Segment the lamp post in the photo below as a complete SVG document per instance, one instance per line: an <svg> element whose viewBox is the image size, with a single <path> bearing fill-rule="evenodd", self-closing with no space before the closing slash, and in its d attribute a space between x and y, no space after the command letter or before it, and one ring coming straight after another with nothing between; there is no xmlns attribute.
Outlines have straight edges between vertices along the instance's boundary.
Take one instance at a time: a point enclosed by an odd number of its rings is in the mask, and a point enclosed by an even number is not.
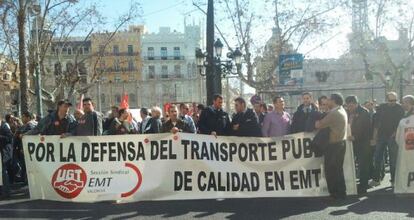
<svg viewBox="0 0 414 220"><path fill-rule="evenodd" d="M39 33L38 16L41 12L41 8L39 3L37 1L33 3L31 7L31 11L34 16L34 20L35 30L34 35L35 33L35 52L34 56L35 60L35 66L36 84L35 89L37 109L37 113L40 118L43 118L42 100L41 95L41 76L39 60Z"/></svg>
<svg viewBox="0 0 414 220"><path fill-rule="evenodd" d="M211 105L213 100L213 94L221 94L222 90L221 77L228 73L233 73L232 70L233 66L231 60L221 61L220 56L221 58L222 53L223 45L219 39L214 43L214 0L208 0L207 12L206 43L207 41L205 54L198 47L196 50L196 60L200 75L206 76L207 105ZM228 57L233 59L234 62L238 61L240 63L236 63L237 71L240 71L241 59L241 54L240 50L236 49L236 51L229 53ZM204 72L202 68L205 68L205 72Z"/></svg>
<svg viewBox="0 0 414 220"><path fill-rule="evenodd" d="M242 54L239 48L231 52L227 53L227 58L230 58L222 61L221 57L222 53L223 45L219 39L217 39L214 44L214 50L213 59L209 63L208 59L209 55L208 52L203 53L200 48L196 49L196 62L199 69L199 75L206 76L207 104L208 105L212 104L213 94L221 94L222 91L221 78L225 78L229 74L238 75L241 70ZM213 73L207 72L212 69L216 71ZM204 73L203 68L207 71Z"/></svg>

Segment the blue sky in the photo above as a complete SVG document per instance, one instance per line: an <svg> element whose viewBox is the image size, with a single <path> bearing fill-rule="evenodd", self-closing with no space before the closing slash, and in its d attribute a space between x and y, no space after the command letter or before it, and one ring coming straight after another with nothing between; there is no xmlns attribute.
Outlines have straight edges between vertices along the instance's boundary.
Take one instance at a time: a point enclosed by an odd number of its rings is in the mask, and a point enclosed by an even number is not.
<svg viewBox="0 0 414 220"><path fill-rule="evenodd" d="M142 0L140 1L143 12L143 18L136 21L138 23L144 23L149 32L157 32L160 26L168 26L179 31L183 30L184 17L189 22L196 21L197 25L203 14L192 5L192 0ZM116 21L118 15L127 11L130 4L130 0L101 0L99 3L102 14L107 17L109 23Z"/></svg>

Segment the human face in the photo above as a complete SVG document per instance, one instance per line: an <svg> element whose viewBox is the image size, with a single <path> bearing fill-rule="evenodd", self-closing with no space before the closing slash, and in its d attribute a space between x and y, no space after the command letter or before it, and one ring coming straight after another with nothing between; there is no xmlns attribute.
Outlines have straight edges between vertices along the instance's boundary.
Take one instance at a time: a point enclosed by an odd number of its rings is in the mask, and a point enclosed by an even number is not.
<svg viewBox="0 0 414 220"><path fill-rule="evenodd" d="M30 119L24 115L23 114L21 118L23 123L25 124L30 121Z"/></svg>
<svg viewBox="0 0 414 220"><path fill-rule="evenodd" d="M158 111L153 111L155 110L151 111L151 114L153 118L160 118L161 113Z"/></svg>
<svg viewBox="0 0 414 220"><path fill-rule="evenodd" d="M358 106L357 104L353 103L348 103L346 104L346 108L350 113L354 113L356 110Z"/></svg>
<svg viewBox="0 0 414 220"><path fill-rule="evenodd" d="M66 104L63 104L58 107L58 112L61 114L67 114L69 113L70 105Z"/></svg>
<svg viewBox="0 0 414 220"><path fill-rule="evenodd" d="M244 104L240 102L236 101L235 104L235 109L237 113L243 112L245 109L245 104Z"/></svg>
<svg viewBox="0 0 414 220"><path fill-rule="evenodd" d="M180 113L183 115L187 115L189 111L189 106L186 104L184 105L180 108Z"/></svg>
<svg viewBox="0 0 414 220"><path fill-rule="evenodd" d="M274 105L275 110L278 111L283 111L285 106L285 103L283 98L279 98L276 100L277 101L273 103Z"/></svg>
<svg viewBox="0 0 414 220"><path fill-rule="evenodd" d="M390 93L387 97L387 101L388 105L391 105L392 106L396 104L397 102L397 97L391 94Z"/></svg>
<svg viewBox="0 0 414 220"><path fill-rule="evenodd" d="M83 109L85 113L89 112L93 112L94 111L94 107L92 102L91 101L87 101L83 103Z"/></svg>
<svg viewBox="0 0 414 220"><path fill-rule="evenodd" d="M312 98L311 96L306 94L307 95L303 95L302 97L302 101L303 105L308 106L310 106L312 102Z"/></svg>
<svg viewBox="0 0 414 220"><path fill-rule="evenodd" d="M404 111L408 112L413 109L413 106L405 99L404 98L402 102L402 106L404 110Z"/></svg>
<svg viewBox="0 0 414 220"><path fill-rule="evenodd" d="M372 102L368 102L363 106L366 108L371 111L373 110L373 103Z"/></svg>
<svg viewBox="0 0 414 220"><path fill-rule="evenodd" d="M259 104L254 104L254 111L257 113L261 113L262 111L261 105Z"/></svg>
<svg viewBox="0 0 414 220"><path fill-rule="evenodd" d="M171 120L175 121L177 118L178 112L177 108L173 107L172 106L169 110L169 116Z"/></svg>
<svg viewBox="0 0 414 220"><path fill-rule="evenodd" d="M321 112L327 112L329 110L328 105L328 100L325 98L320 100L322 101L319 103L319 108Z"/></svg>
<svg viewBox="0 0 414 220"><path fill-rule="evenodd" d="M116 108L112 108L111 111L112 117L114 117L114 118L119 116L118 113L118 109Z"/></svg>
<svg viewBox="0 0 414 220"><path fill-rule="evenodd" d="M213 102L213 106L217 109L222 109L223 103L223 99L221 98L216 98Z"/></svg>

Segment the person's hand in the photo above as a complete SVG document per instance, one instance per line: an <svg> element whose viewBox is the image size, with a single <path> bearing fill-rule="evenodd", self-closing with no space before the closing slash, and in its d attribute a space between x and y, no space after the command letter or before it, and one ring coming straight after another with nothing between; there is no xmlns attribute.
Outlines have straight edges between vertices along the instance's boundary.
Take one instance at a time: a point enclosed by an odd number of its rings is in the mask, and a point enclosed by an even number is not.
<svg viewBox="0 0 414 220"><path fill-rule="evenodd" d="M233 124L233 130L238 130L240 126L239 124L235 124L234 126Z"/></svg>
<svg viewBox="0 0 414 220"><path fill-rule="evenodd" d="M212 131L211 134L212 135L216 137L217 139L217 133L214 131Z"/></svg>
<svg viewBox="0 0 414 220"><path fill-rule="evenodd" d="M179 130L177 127L173 127L171 130L172 133L175 134L180 131Z"/></svg>

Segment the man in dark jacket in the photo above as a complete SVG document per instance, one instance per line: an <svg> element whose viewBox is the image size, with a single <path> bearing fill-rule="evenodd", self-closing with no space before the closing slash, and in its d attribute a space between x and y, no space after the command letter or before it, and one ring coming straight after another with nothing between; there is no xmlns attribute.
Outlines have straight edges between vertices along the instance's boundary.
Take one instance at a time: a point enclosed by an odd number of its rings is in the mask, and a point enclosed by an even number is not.
<svg viewBox="0 0 414 220"><path fill-rule="evenodd" d="M98 112L97 113L94 109L93 103L91 98L85 98L82 100L83 104L83 108L84 114L79 118L75 131L75 135L78 136L101 136L103 131L102 124L102 114Z"/></svg>
<svg viewBox="0 0 414 220"><path fill-rule="evenodd" d="M208 107L203 110L200 116L199 128L201 134L205 134L217 136L218 135L228 135L231 131L230 124L230 120L228 114L222 110L223 101L223 97L219 94L213 95L213 105Z"/></svg>
<svg viewBox="0 0 414 220"><path fill-rule="evenodd" d="M358 193L361 194L367 193L369 176L370 164L372 164L372 157L370 157L370 149L371 129L372 131L370 115L367 109L366 109L360 105L356 96L348 96L345 101L347 107L348 115L349 120L348 121L351 127L351 134L348 134L348 139L352 141L355 154L359 170L359 178Z"/></svg>
<svg viewBox="0 0 414 220"><path fill-rule="evenodd" d="M174 133L181 132L190 133L194 133L193 130L193 128L190 128L189 124L185 122L185 121L178 117L178 109L176 105L171 105L169 109L168 110L169 120L163 123L162 128L162 133L170 133L168 132Z"/></svg>
<svg viewBox="0 0 414 220"><path fill-rule="evenodd" d="M2 171L1 169L2 175L3 184L1 187L1 191L0 198L7 198L10 196L9 179L9 173L8 173L11 169L13 154L13 134L11 130L10 125L5 121L0 121L0 154L2 165Z"/></svg>
<svg viewBox="0 0 414 220"><path fill-rule="evenodd" d="M293 116L291 131L292 133L305 132L313 132L315 129L315 124L316 120L318 120L320 113L319 115L318 109L316 105L312 103L312 97L311 93L307 92L306 92L302 94L302 103L297 109Z"/></svg>
<svg viewBox="0 0 414 220"><path fill-rule="evenodd" d="M232 120L231 125L232 133L230 134L235 136L254 137L260 137L262 136L261 132L261 128L256 115L254 111L253 110L246 107L246 103L244 99L240 97L235 99L235 105L236 113Z"/></svg>
<svg viewBox="0 0 414 220"><path fill-rule="evenodd" d="M48 115L39 121L38 125L33 129L26 133L26 135L35 135L39 134L44 135L59 135L63 137L74 134L77 123L73 115L69 114L69 108L73 105L67 100L60 100L58 103L57 111L52 112Z"/></svg>

